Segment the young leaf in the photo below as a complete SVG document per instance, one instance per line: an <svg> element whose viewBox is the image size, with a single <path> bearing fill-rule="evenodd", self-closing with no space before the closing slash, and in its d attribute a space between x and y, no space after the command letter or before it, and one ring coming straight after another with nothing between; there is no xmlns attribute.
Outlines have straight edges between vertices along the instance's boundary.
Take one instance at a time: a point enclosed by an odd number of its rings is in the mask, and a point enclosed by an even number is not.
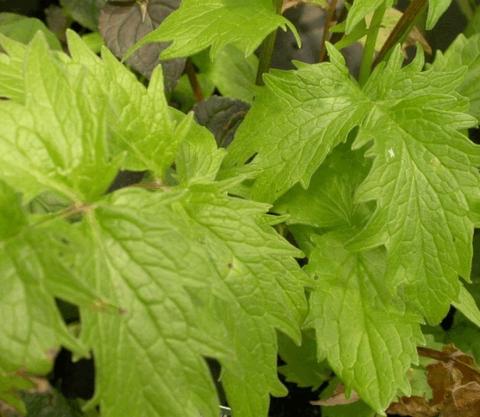
<svg viewBox="0 0 480 417"><path fill-rule="evenodd" d="M408 394L410 389L406 373L412 362L417 362L416 345L422 343L423 339L418 322L419 318L404 312L390 295L383 277L386 266L386 257L384 251L380 249L359 254L350 252L344 248L347 236L328 234L317 238L315 248L311 255L307 270L318 278L316 286L310 297L310 312L307 323L315 328L317 336L318 354L320 358L326 357L335 372L348 386L356 391L365 402L378 412L383 412L399 390Z"/></svg>
<svg viewBox="0 0 480 417"><path fill-rule="evenodd" d="M356 189L365 178L369 168L368 163L361 152L352 152L349 145L345 144L337 146L314 175L307 190L297 185L279 199L275 205L275 210L289 215L287 223L292 224L304 224L324 228L352 226L359 224L362 217L367 218L368 210L362 205L357 204L354 198Z"/></svg>
<svg viewBox="0 0 480 417"><path fill-rule="evenodd" d="M219 51L227 45L234 45L247 56L253 53L263 40L273 31L280 27L285 30L288 26L296 35L296 29L289 21L276 13L272 0L183 0L179 9L173 13L153 32L142 39L129 51L128 55L147 43L172 41L172 43L160 56L165 59L192 55L211 46L211 56L216 56Z"/></svg>
<svg viewBox="0 0 480 417"><path fill-rule="evenodd" d="M387 2L387 8L392 6L394 0L355 0L352 5L352 6L348 12L346 23L345 33L350 34L357 25L368 15L372 13L386 2Z"/></svg>
<svg viewBox="0 0 480 417"><path fill-rule="evenodd" d="M470 114L477 118L480 118L480 92L478 86L480 82L480 33L467 39L463 35L459 35L456 40L452 43L443 55L439 50L433 65L433 69L440 71L445 71L454 70L466 65L468 69L461 84L457 89L460 94L470 99Z"/></svg>
<svg viewBox="0 0 480 417"><path fill-rule="evenodd" d="M251 197L256 200L273 202L299 181L306 189L312 176L328 154L336 145L345 141L349 132L357 125L371 108L371 104L351 79L342 56L338 52L333 55L332 63L313 65L301 65L297 71L275 71L265 76L266 87L259 90L254 103L240 127L226 157L224 168L234 172L255 155L252 165L259 173L251 189Z"/></svg>
<svg viewBox="0 0 480 417"><path fill-rule="evenodd" d="M97 208L84 226L92 241L94 271L85 275L90 283L123 309L124 315L103 315L87 313L84 322L85 340L93 346L98 371L97 392L103 416L138 415L148 410L150 416L164 416L202 415L208 417L217 416L216 395L206 365L200 354L218 358L224 367L222 380L230 403L239 416L251 417L267 415L269 393L282 394L284 390L276 375L276 328L298 341L300 335L299 326L305 315L304 283L305 279L293 258L299 252L280 239L264 218L266 206L228 197L215 186L202 185L196 189L180 189L153 194L144 190L126 190L116 193Z"/></svg>
<svg viewBox="0 0 480 417"><path fill-rule="evenodd" d="M208 183L214 181L224 157L225 149L217 149L217 145L211 133L205 128L194 122L193 115L189 115L178 127L176 134L185 138L180 146L176 159L176 165L179 182L185 185L204 182Z"/></svg>
<svg viewBox="0 0 480 417"><path fill-rule="evenodd" d="M210 61L208 54L204 53L198 55L193 58L194 61L201 70L215 85L223 96L239 99L247 103L252 103L256 87L255 83L256 75L258 68L258 58L253 54L246 58L240 49L232 45L227 45L226 47L218 51L217 55ZM203 62L208 59L207 63Z"/></svg>
<svg viewBox="0 0 480 417"><path fill-rule="evenodd" d="M105 48L102 52L102 60L93 54L75 32L70 31L67 33L69 48L74 62L87 68L89 75L88 81L91 85L89 90L92 95L100 95L107 103L106 115L111 133L111 148L114 155L125 153L126 157L122 168L134 171L149 170L159 177L163 176L165 170L173 161L178 143L178 138L174 136L174 124L171 118L163 87L163 79L161 67L157 67L154 72L147 88L123 65Z"/></svg>
<svg viewBox="0 0 480 417"><path fill-rule="evenodd" d="M24 102L25 92L23 73L23 64L26 47L22 44L0 34L0 46L6 53L0 53L0 98L5 98L22 103Z"/></svg>
<svg viewBox="0 0 480 417"><path fill-rule="evenodd" d="M319 362L317 358L317 350L315 334L311 331L307 331L302 333L302 342L301 346L296 345L291 339L279 334L279 355L286 364L279 367L279 372L284 375L288 382L292 382L301 387L309 387L313 390L317 389L330 378L332 373L326 361Z"/></svg>
<svg viewBox="0 0 480 417"><path fill-rule="evenodd" d="M104 103L85 93L84 75L77 71L66 72L57 58L49 50L43 35L38 34L27 49L24 66L24 77L26 96L24 105L8 101L0 102L0 123L2 127L0 134L0 160L3 167L1 177L31 198L45 190L56 191L77 202L85 202L103 193L108 187L116 173L117 167L108 158L106 144ZM98 172L103 172L103 176L99 179Z"/></svg>
<svg viewBox="0 0 480 417"><path fill-rule="evenodd" d="M429 5L427 18L426 25L426 29L429 30L433 28L437 23L440 18L445 12L451 4L452 0L429 0Z"/></svg>

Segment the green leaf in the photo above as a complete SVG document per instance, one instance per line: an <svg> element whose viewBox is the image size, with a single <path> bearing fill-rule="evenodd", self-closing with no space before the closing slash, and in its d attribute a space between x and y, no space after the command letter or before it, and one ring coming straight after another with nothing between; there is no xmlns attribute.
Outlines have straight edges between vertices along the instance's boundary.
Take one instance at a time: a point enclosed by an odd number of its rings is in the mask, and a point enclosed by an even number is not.
<svg viewBox="0 0 480 417"><path fill-rule="evenodd" d="M373 73L363 90L350 78L338 52L329 47L333 63L305 66L294 72L278 72L266 77L267 87L262 90L239 130L226 156L222 176L227 177L243 171L257 172L250 190L251 198L272 202L298 182L306 189L312 176L334 146L346 140L349 132L358 124L359 130L354 146L358 148L374 140L366 155L375 158L370 173L356 194L357 203L377 201L377 210L367 226L351 244L351 248L366 249L384 244L388 251L388 279L393 287L401 285L407 299L432 323L441 320L460 291L458 275L469 277L471 267L473 222L478 215L480 151L459 130L473 126L477 122L465 113L467 102L454 92L462 80L463 70L452 72L422 71L423 61L420 54L412 64L402 68L403 57L399 49ZM245 167L244 163L253 158L252 162Z"/></svg>
<svg viewBox="0 0 480 417"><path fill-rule="evenodd" d="M0 52L2 47L6 53L0 53L0 97L10 99L22 103L24 102L25 92L23 73L23 64L26 47L22 44L0 34Z"/></svg>
<svg viewBox="0 0 480 417"><path fill-rule="evenodd" d="M83 417L84 415L73 401L68 400L55 390L50 390L45 393L29 393L22 395L26 404L28 412L27 416L44 417Z"/></svg>
<svg viewBox="0 0 480 417"><path fill-rule="evenodd" d="M163 79L161 67L157 67L154 72L147 88L123 65L104 47L102 51L102 59L97 57L73 31L67 33L69 48L74 62L85 67L88 71L90 76L88 80L92 94L100 95L107 103L106 116L111 134L111 148L114 155L126 154L122 168L135 171L150 170L156 175L162 177L166 169L173 162L178 144L178 138L174 136L175 127L171 118L163 87Z"/></svg>
<svg viewBox="0 0 480 417"><path fill-rule="evenodd" d="M473 323L480 328L480 311L473 297L467 289L462 285L459 293L458 302L452 304L460 311Z"/></svg>
<svg viewBox="0 0 480 417"><path fill-rule="evenodd" d="M24 69L24 77L26 96L24 105L8 101L0 102L0 123L2 127L0 134L0 160L3 167L1 177L31 198L45 190L56 191L76 202L87 201L100 195L107 189L116 173L116 164L109 161L106 148L105 115L104 103L84 93L85 84L83 74L77 71L65 72L60 62L49 50L44 37L39 34L29 46L26 53ZM103 172L102 177L98 178L98 172Z"/></svg>
<svg viewBox="0 0 480 417"><path fill-rule="evenodd" d="M60 0L60 4L66 13L83 26L93 31L98 30L98 21L101 8L106 4L107 0Z"/></svg>
<svg viewBox="0 0 480 417"><path fill-rule="evenodd" d="M345 34L350 34L355 28L365 17L373 12L386 2L386 8L391 7L394 2L391 0L355 0L347 15L346 27ZM452 0L429 0L429 6L426 27L429 30L433 28L441 17L449 7Z"/></svg>
<svg viewBox="0 0 480 417"><path fill-rule="evenodd" d="M470 114L478 119L480 116L480 92L478 87L480 84L480 34L467 38L460 34L453 43L449 47L445 53L438 51L433 66L434 70L443 71L454 70L466 65L468 69L460 86L456 89L460 94L470 99Z"/></svg>
<svg viewBox="0 0 480 417"><path fill-rule="evenodd" d="M97 394L104 417L123 415L139 415L146 412L152 416L218 415L216 393L206 364L201 355L217 358L223 366L222 380L230 404L238 416L253 417L267 415L269 393L280 395L286 393L276 374L277 347L275 329L279 329L297 341L300 337L299 325L303 321L306 307L303 287L306 279L292 257L301 254L274 232L264 214L268 207L255 203L228 197L216 185L208 186L203 184L195 188L153 193L143 190L125 190L114 194L91 213L84 225L86 233L90 234L93 256L89 256L93 271L86 273L85 279L122 309L123 315L84 314L84 339L93 347L97 368Z"/></svg>
<svg viewBox="0 0 480 417"><path fill-rule="evenodd" d="M355 0L352 5L352 6L348 12L346 23L345 33L350 34L361 21L368 15L372 13L381 6L387 1L387 8L393 4L393 0Z"/></svg>
<svg viewBox="0 0 480 417"><path fill-rule="evenodd" d="M368 214L363 205L359 205L354 199L356 189L365 178L369 168L368 163L361 152L352 152L349 145L339 145L328 157L314 175L307 190L297 185L279 199L275 205L275 210L280 213L289 215L287 224L302 224L325 228L333 227L352 226L356 224L361 224L361 218Z"/></svg>
<svg viewBox="0 0 480 417"><path fill-rule="evenodd" d="M219 51L227 45L234 45L246 56L252 54L255 50L268 35L279 27L285 30L289 28L298 36L295 27L286 19L276 14L274 5L271 0L183 0L179 9L173 13L154 31L142 39L129 51L128 55L147 43L172 41L172 43L160 56L165 59L192 55L211 46L211 56L215 57Z"/></svg>
<svg viewBox="0 0 480 417"><path fill-rule="evenodd" d="M216 86L223 96L234 98L250 103L252 103L256 88L255 82L258 66L258 58L253 54L246 58L240 49L232 45L228 45L217 52L217 54L211 62L207 53L201 54L203 60L193 58L194 61ZM206 64L202 61L209 60Z"/></svg>
<svg viewBox="0 0 480 417"><path fill-rule="evenodd" d="M181 184L187 185L204 182L208 183L214 181L219 169L225 154L225 149L217 149L217 144L212 134L205 128L194 122L192 113L187 116L182 124L178 126L177 135L185 138L180 146L176 159L176 165L178 177Z"/></svg>
<svg viewBox="0 0 480 417"><path fill-rule="evenodd" d="M318 388L331 377L331 371L326 362L319 362L317 359L317 348L315 335L310 331L302 333L302 342L301 346L296 345L292 340L280 334L279 337L279 355L286 364L279 367L279 372L284 375L288 382L292 382L301 387L311 387L313 391Z"/></svg>
<svg viewBox="0 0 480 417"><path fill-rule="evenodd" d="M469 277L471 268L473 224L478 196L479 175L476 167L480 161L479 149L457 130L473 126L472 118L463 113L466 103L453 93L462 80L463 70L450 73L429 71L419 72L423 65L421 58L401 70L403 58L398 49L387 65L381 67L374 73L365 87L365 94L382 101L373 107L368 117L362 124L354 146L360 147L373 139L373 144L366 154L375 158L372 169L357 193L358 201L377 200L377 210L367 227L357 238L359 248L384 242L388 251L387 279L393 283L401 283L405 290L405 298L432 323L439 322L447 312L451 301L456 300L460 287L458 276ZM405 95L405 87L410 93Z"/></svg>
<svg viewBox="0 0 480 417"><path fill-rule="evenodd" d="M21 388L17 377L32 374L41 375L51 370L57 350L62 345L81 355L87 355L89 350L69 333L56 306L55 297L92 309L97 299L72 270L72 256L79 248L77 238L68 232L66 224L61 220L50 222L38 227L29 226L27 217L21 206L18 194L4 183L0 181L0 225L5 225L9 222L8 228L2 227L0 239L0 268L2 272L0 280L0 314L4 319L0 323L0 396L10 396L10 400L14 400L12 388Z"/></svg>
<svg viewBox="0 0 480 417"><path fill-rule="evenodd" d="M360 417L375 417L377 416L376 412L363 402L359 401L352 404L334 406L332 407L322 407L322 416L325 417L353 417L351 416Z"/></svg>
<svg viewBox="0 0 480 417"><path fill-rule="evenodd" d="M21 43L28 44L34 37L38 31L42 32L45 36L48 42L49 46L53 49L61 50L61 46L59 41L56 37L45 25L41 20L11 13L0 13L0 33Z"/></svg>
<svg viewBox="0 0 480 417"><path fill-rule="evenodd" d="M449 7L452 1L453 0L429 0L429 5L427 18L426 25L426 29L428 30L432 29L437 23L440 18L445 12Z"/></svg>
<svg viewBox="0 0 480 417"><path fill-rule="evenodd" d="M473 16L469 22L464 32L465 36L469 37L476 34L480 33L480 8L477 7Z"/></svg>
<svg viewBox="0 0 480 417"><path fill-rule="evenodd" d="M349 132L358 124L370 109L371 105L355 83L351 79L341 54L332 50L332 62L316 65L301 65L297 71L275 71L265 76L266 87L258 90L258 94L252 107L238 131L225 160L224 175L241 170L244 163L255 156L251 165L258 173L251 190L251 197L256 200L273 202L298 182L306 189L312 176L332 149L340 143L345 141Z"/></svg>
<svg viewBox="0 0 480 417"><path fill-rule="evenodd" d="M316 247L312 253L307 268L318 280L315 288L310 297L310 314L307 322L315 328L317 336L318 354L320 358L326 357L333 369L349 388L354 389L368 405L381 414L399 391L409 394L410 386L406 373L412 362L417 362L416 345L422 343L423 339L418 322L419 318L405 312L389 292L390 290L383 277L386 269L386 256L382 249L358 253L349 252L344 246L348 235L338 236L328 234L317 238Z"/></svg>

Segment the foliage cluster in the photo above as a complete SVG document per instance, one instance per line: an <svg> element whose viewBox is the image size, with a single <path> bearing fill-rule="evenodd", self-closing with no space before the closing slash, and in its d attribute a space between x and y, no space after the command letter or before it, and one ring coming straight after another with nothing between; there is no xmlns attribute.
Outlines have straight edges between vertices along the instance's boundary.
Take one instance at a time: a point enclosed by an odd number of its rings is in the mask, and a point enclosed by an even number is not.
<svg viewBox="0 0 480 417"><path fill-rule="evenodd" d="M64 0L50 14L49 28L38 19L0 13L0 345L0 413L26 413L33 401L25 391L36 390L51 371L60 346L78 358L93 357L95 364L95 395L80 409L58 395L56 416L217 417L221 391L236 417L267 417L271 397L288 393L279 378L315 389L322 386L322 415L372 417L389 411L442 413L443 417L468 416L435 393L446 362L463 375L452 387L478 386L468 405L480 411L480 377L471 358L441 344L451 342L480 360L478 285L472 266L475 227L480 224L480 149L469 136L475 132L480 114L480 11L470 1L459 1L470 22L465 32L427 65L420 47L414 52L403 47L409 38L426 45L419 28L432 29L450 5L451 0L412 0L402 15L391 0L356 0L351 4L333 1L211 0L84 1ZM300 48L303 33L286 16L299 2L324 10L324 28L317 63L294 62L295 70L269 70L276 29L289 30ZM364 46L358 74L353 74L340 51L356 43ZM457 310L454 326L446 333L438 325L453 308ZM211 362L221 364L219 383L211 375ZM74 20L81 29L64 31Z"/></svg>

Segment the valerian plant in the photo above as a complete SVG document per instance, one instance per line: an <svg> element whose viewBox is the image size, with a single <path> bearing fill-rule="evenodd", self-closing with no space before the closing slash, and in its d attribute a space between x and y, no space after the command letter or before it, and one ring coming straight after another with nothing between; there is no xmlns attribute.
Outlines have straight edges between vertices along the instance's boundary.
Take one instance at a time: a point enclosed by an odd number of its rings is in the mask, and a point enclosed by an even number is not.
<svg viewBox="0 0 480 417"><path fill-rule="evenodd" d="M9 30L0 35L0 288L0 412L26 413L25 393L50 372L61 346L78 358L93 358L95 365L95 393L79 415L158 417L216 417L219 413L220 384L235 417L267 417L271 397L288 394L278 374L299 385L314 388L330 384L323 394L326 415L383 416L393 402L402 410L402 398L422 397L429 406L435 386L427 386L426 365L418 354L442 361L454 360L431 352L437 343L452 341L475 355L469 332L480 323L476 286L471 284L474 230L480 223L480 149L468 136L480 118L480 26L470 2L460 2L471 12L469 30L427 65L419 48L408 60L401 45L414 24L432 29L451 3L447 0L412 0L382 45L377 48L379 30L394 0L355 0L350 6L326 1L310 2L326 9L326 25L342 47L359 40L364 45L358 80L352 74L338 48L323 37L328 59L314 64L295 62L295 70L269 70L277 28L291 31L299 48L302 40L295 25L281 13L300 2L270 0L156 0L133 2L90 1L86 9L64 0L64 12L94 32L98 27L107 44L99 49L91 42L98 33L82 36L68 29L62 45L42 23L25 38L18 25L33 25L32 21L6 15ZM195 115L177 109L188 78L199 102L215 90L224 96L195 104ZM435 330L453 306L467 318L445 338ZM79 308L74 325L67 323L59 300ZM118 177L126 172L139 173L137 181L118 185ZM211 377L212 359L221 365L220 378ZM337 5L349 11L333 26Z"/></svg>

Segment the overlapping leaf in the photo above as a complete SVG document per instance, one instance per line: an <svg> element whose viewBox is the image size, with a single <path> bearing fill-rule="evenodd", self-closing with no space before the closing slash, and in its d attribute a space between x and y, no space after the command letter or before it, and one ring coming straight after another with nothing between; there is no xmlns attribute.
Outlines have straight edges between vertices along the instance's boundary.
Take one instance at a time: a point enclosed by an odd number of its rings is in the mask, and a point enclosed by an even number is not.
<svg viewBox="0 0 480 417"><path fill-rule="evenodd" d="M303 255L275 233L267 214L268 206L228 197L224 189L229 184L213 183L225 151L217 149L210 133L187 118L178 127L178 136L185 140L177 154L179 188L154 192L138 188L116 192L108 198L101 197L118 167L114 163L107 168L97 161L107 162L119 134L131 134L133 140L124 148L136 157L151 158L144 164L158 175L178 150L158 134L146 138L134 137L135 127L148 128L135 120L151 115L146 121L158 129L168 127L169 113L162 91L161 72L154 76L148 90L135 84L136 80L106 51L102 60L90 53L77 37L70 35L71 58L51 55L43 39L38 36L27 49L25 64L26 105L1 101L3 129L0 144L5 150L0 158L4 164L1 175L20 190L32 197L45 190L54 190L75 201L71 211L82 222L54 224L71 247L66 262L53 271L48 253L30 257L29 263L17 261L16 245L5 252L29 279L41 285L42 261L49 265L49 284L55 294L78 304L86 304L80 295L74 296L77 287L51 277L68 269L71 275L78 276L105 299L119 307L119 311L100 312L82 308L83 341L93 348L98 378L97 391L103 416L133 415L168 416L200 415L216 416L218 412L216 393L204 356L218 358L224 369L222 381L231 404L239 416L255 417L267 414L270 394L279 395L286 393L276 373L277 348L276 329L298 341L306 309L304 289L307 278L293 258ZM43 343L56 345L64 340L46 338L56 327L51 312L40 314L36 311L47 302L38 294L35 300L21 300L18 307L34 309L42 329ZM30 249L46 246L58 256L64 240L53 241L44 230L33 229L37 238ZM10 327L1 332L14 339L17 328ZM104 128L118 114L117 127ZM135 104L122 111L121 104L129 105L127 98ZM0 224L9 232L7 221ZM24 343L30 350L37 345ZM7 287L1 294L10 294Z"/></svg>
<svg viewBox="0 0 480 417"><path fill-rule="evenodd" d="M286 223L308 225L321 228L352 227L357 224L361 224L362 219L368 217L368 210L362 205L358 204L355 200L355 190L365 178L368 172L369 164L361 152L352 152L348 144L337 146L314 175L307 190L297 185L279 199L275 205L275 210L283 214L290 215Z"/></svg>
<svg viewBox="0 0 480 417"><path fill-rule="evenodd" d="M160 176L173 161L178 143L174 133L175 126L171 118L163 89L163 85L161 68L157 67L147 88L137 80L135 76L116 60L108 50L102 49L102 60L93 54L75 33L70 31L68 35L69 46L74 62L86 68L89 72L90 94L99 95L107 102L107 118L111 135L112 154L126 152L126 157L122 167L132 170L149 170Z"/></svg>
<svg viewBox="0 0 480 417"><path fill-rule="evenodd" d="M100 11L105 4L107 0L60 0L60 3L65 12L82 25L87 28L93 31L98 30L98 23Z"/></svg>
<svg viewBox="0 0 480 417"><path fill-rule="evenodd" d="M351 253L344 247L347 236L336 236L332 234L318 237L316 241L317 245L310 257L308 270L318 278L317 284L310 297L311 308L308 323L316 329L319 358L326 357L338 376L377 412L382 412L396 395L398 390L409 393L410 387L406 373L412 362L417 360L416 345L422 343L423 338L418 322L419 318L405 314L390 295L383 278L386 265L385 252L381 249L359 254Z"/></svg>
<svg viewBox="0 0 480 417"><path fill-rule="evenodd" d="M173 13L154 31L141 40L130 53L146 43L172 41L171 45L160 56L165 59L188 56L207 48L211 46L211 55L215 56L219 50L228 45L234 45L242 51L247 56L253 53L267 35L279 27L284 29L288 27L296 33L295 27L284 18L276 14L274 5L271 0L183 0L179 9Z"/></svg>
<svg viewBox="0 0 480 417"><path fill-rule="evenodd" d="M351 79L342 57L334 55L334 62L317 65L303 65L296 71L275 71L265 77L266 88L259 90L254 104L239 129L225 161L224 168L235 171L241 168L244 163L255 156L252 165L259 173L252 187L251 195L254 199L271 202L275 200L298 182L306 187L314 173L334 146L346 140L348 133L359 123L370 108L370 103Z"/></svg>
<svg viewBox="0 0 480 417"><path fill-rule="evenodd" d="M377 200L377 211L364 233L359 237L364 247L381 241L386 244L389 254L387 274L390 280L406 284L405 296L430 322L438 322L446 313L450 302L456 300L460 289L458 275L469 277L471 267L473 222L477 209L479 177L477 167L480 161L479 149L457 130L474 125L475 121L463 112L468 104L454 95L455 88L461 83L463 70L450 73L419 72L423 65L421 59L401 70L402 57L397 53L386 66L372 76L365 88L365 94L382 100L373 109L361 127L355 146L360 146L373 139L373 145L367 153L375 158L372 170L358 192L360 201ZM402 89L408 85L411 92L407 97Z"/></svg>
<svg viewBox="0 0 480 417"><path fill-rule="evenodd" d="M1 103L0 122L2 129L0 133L0 159L2 166L1 177L31 197L47 189L54 190L77 202L86 201L97 196L106 190L116 172L116 165L107 159L106 139L105 104L89 95L84 94L85 81L81 72L66 73L56 58L50 51L41 33L32 42L27 49L24 65L25 106L8 100ZM97 175L99 171L104 173L100 179Z"/></svg>
<svg viewBox="0 0 480 417"><path fill-rule="evenodd" d="M0 97L10 99L19 102L24 102L25 90L23 75L23 64L26 47L21 44L0 34L0 40L1 46L6 53L0 53Z"/></svg>
<svg viewBox="0 0 480 417"><path fill-rule="evenodd" d="M405 285L408 298L431 322L440 320L459 293L458 275L469 276L472 253L472 230L477 208L479 180L477 169L480 159L479 149L458 131L476 124L471 117L463 113L468 103L456 95L455 90L462 80L463 70L452 72L422 72L423 62L420 58L406 68L401 68L403 58L398 49L387 65L380 67L372 76L362 92L348 76L344 65L335 51L330 48L333 63L304 67L293 73L278 73L267 77L267 88L261 93L238 132L226 160L224 175L242 170L242 164L254 156L249 169L257 170L258 174L251 188L252 198L273 201L299 181L305 186L333 146L345 140L349 131L357 124L361 127L354 146L359 147L373 139L374 143L367 154L375 158L372 170L358 192L359 201L377 200L377 212L367 228L356 240L357 249L385 244L388 250L388 278L391 285Z"/></svg>
<svg viewBox="0 0 480 417"><path fill-rule="evenodd" d="M84 323L86 338L93 346L98 368L98 394L104 416L136 415L147 410L151 416L217 415L216 395L202 354L218 358L224 367L223 383L231 404L240 416L266 415L269 393L280 394L284 391L276 376L276 327L298 341L299 333L298 326L304 314L303 277L292 258L297 252L275 234L264 218L265 206L227 197L212 187L200 186L195 190L181 190L154 194L140 190L123 191L100 205L90 220L96 269L91 282L124 310L124 316L102 316L89 314Z"/></svg>
<svg viewBox="0 0 480 417"><path fill-rule="evenodd" d="M480 119L480 92L478 87L480 80L480 33L467 39L462 34L452 43L444 54L438 51L433 67L436 70L443 71L454 70L463 66L467 66L468 70L464 76L463 81L457 90L460 94L470 99L470 114Z"/></svg>
<svg viewBox="0 0 480 417"><path fill-rule="evenodd" d="M348 13L346 22L346 26L345 30L346 34L350 34L357 24L368 15L372 13L386 2L388 8L393 4L393 0L357 0L353 2L353 3Z"/></svg>
<svg viewBox="0 0 480 417"><path fill-rule="evenodd" d="M75 247L75 241L69 238L65 233L66 224L60 221L36 228L27 225L27 218L20 204L19 196L6 183L0 182L0 313L2 318L0 327L0 397L20 407L9 388L24 388L29 385L28 381L20 382L21 377L25 377L29 374L40 374L48 372L52 367L55 355L61 344L73 351L86 356L88 349L70 335L55 304L55 297L86 306L93 306L95 298L71 270L71 259L68 254Z"/></svg>
<svg viewBox="0 0 480 417"><path fill-rule="evenodd" d="M393 4L393 0L355 0L347 16L346 29L347 34L351 33L354 28L360 21L380 7L385 2L388 8ZM428 14L426 24L426 29L432 29L451 4L451 0L429 0Z"/></svg>

